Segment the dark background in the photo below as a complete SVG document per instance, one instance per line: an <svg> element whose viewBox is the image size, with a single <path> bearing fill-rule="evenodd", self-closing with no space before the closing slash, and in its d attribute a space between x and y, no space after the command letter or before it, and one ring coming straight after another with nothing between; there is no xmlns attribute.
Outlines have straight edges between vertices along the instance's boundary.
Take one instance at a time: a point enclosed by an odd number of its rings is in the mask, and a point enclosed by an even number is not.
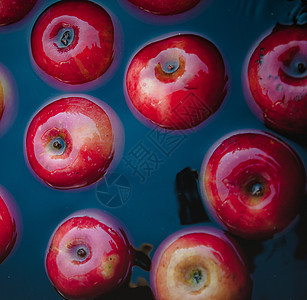
<svg viewBox="0 0 307 300"><path fill-rule="evenodd" d="M126 225L133 238L133 243L137 248L143 243L150 243L156 248L168 235L181 228L175 192L175 175L184 168L189 166L199 171L206 152L217 139L234 130L249 128L265 129L262 123L251 113L244 99L241 81L241 74L244 60L257 40L272 29L277 22L290 23L291 17L297 10L302 1L270 0L211 0L208 4L197 6L193 11L178 18L153 17L144 13L139 14L135 10L121 2L112 0L96 1L115 16L119 24L118 32L121 43L119 54L116 58L117 67L111 79L95 89L82 91L82 93L96 97L108 103L118 114L124 126L126 139L123 158L114 172L121 180L111 187L104 182L85 191L65 192L49 188L37 181L28 169L23 154L23 140L27 125L36 110L49 100L68 92L49 85L37 75L31 63L29 45L31 31L35 21L43 10L56 1L39 1L31 13L21 23L0 29L0 63L7 67L15 79L18 98L18 108L15 122L0 139L0 185L4 186L14 197L21 211L23 228L22 236L15 250L0 266L0 299L62 299L55 291L47 278L44 266L45 251L49 238L57 224L74 211L87 208L98 208L106 210L120 218ZM190 32L203 35L216 44L221 51L229 68L230 78L230 88L225 104L214 119L208 125L197 132L187 135L171 136L161 135L139 122L132 114L126 105L123 89L123 80L127 64L134 53L149 41L163 35L180 32ZM307 300L307 259L297 259L294 255L301 240L294 228L281 237L264 243L264 250L255 257L254 287L253 300L278 299ZM160 162L153 170L145 172L139 164L144 177L138 176L125 163L140 144L160 158ZM297 151L307 165L307 149L285 138ZM133 278L134 282L140 276L149 279L148 274L135 267ZM112 186L112 176L106 182ZM116 201L126 202L115 208L121 203Z"/></svg>

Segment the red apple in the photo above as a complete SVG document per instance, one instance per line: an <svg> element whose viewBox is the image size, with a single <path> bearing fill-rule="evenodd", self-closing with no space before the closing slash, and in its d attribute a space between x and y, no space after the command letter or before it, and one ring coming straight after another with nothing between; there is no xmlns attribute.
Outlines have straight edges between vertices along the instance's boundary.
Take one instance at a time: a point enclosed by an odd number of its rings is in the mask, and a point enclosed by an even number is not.
<svg viewBox="0 0 307 300"><path fill-rule="evenodd" d="M235 234L248 239L256 239L269 238L285 229L297 216L300 204L303 198L306 182L305 170L301 160L296 153L289 145L270 134L259 131L248 131L244 132L237 132L221 139L211 148L206 156L202 167L200 184L202 191L204 202L209 211L216 221Z"/></svg>
<svg viewBox="0 0 307 300"><path fill-rule="evenodd" d="M137 110L138 114L143 116L158 126L172 130L193 128L206 120L216 112L222 103L227 91L227 83L228 77L226 74L224 61L219 51L213 43L203 37L192 34L180 34L147 45L134 56L128 68L126 76L126 84L127 100L128 104L132 110Z"/></svg>
<svg viewBox="0 0 307 300"><path fill-rule="evenodd" d="M3 87L1 81L0 82L0 122L4 111L4 96Z"/></svg>
<svg viewBox="0 0 307 300"><path fill-rule="evenodd" d="M92 81L103 75L109 68L113 60L114 44L114 27L110 16L105 9L93 2L89 1L84 1L70 0L57 2L46 9L38 19L33 28L31 38L31 47L33 58L37 65L46 73L59 81L72 85L80 84Z"/></svg>
<svg viewBox="0 0 307 300"><path fill-rule="evenodd" d="M70 189L82 187L92 184L103 177L107 171L112 160L119 149L116 143L120 137L114 119L116 116L114 112L104 104L101 105L83 97L72 96L60 99L52 102L41 109L34 117L30 123L26 135L26 156L30 166L37 175L47 184L52 187L60 189Z"/></svg>
<svg viewBox="0 0 307 300"><path fill-rule="evenodd" d="M4 261L11 252L16 243L19 232L17 226L18 221L17 218L17 214L14 201L10 195L0 186L0 264Z"/></svg>
<svg viewBox="0 0 307 300"><path fill-rule="evenodd" d="M142 9L149 12L154 14L167 15L172 15L181 13L186 11L196 6L200 1L201 0L186 0L182 1L174 0L128 0L128 1Z"/></svg>
<svg viewBox="0 0 307 300"><path fill-rule="evenodd" d="M184 299L195 300L204 300L208 299L223 300L246 300L251 298L252 284L251 276L245 263L241 255L241 251L235 243L222 231L209 226L203 226L199 227L190 227L180 231L170 236L159 246L154 255L152 264L154 264L150 274L151 286L155 295L157 300L180 300Z"/></svg>
<svg viewBox="0 0 307 300"><path fill-rule="evenodd" d="M46 270L49 278L58 292L66 298L73 299L92 299L111 291L119 287L129 278L134 261L136 252L130 243L123 227L115 218L101 211L95 210L85 210L76 213L65 220L56 228L49 242L46 257Z"/></svg>
<svg viewBox="0 0 307 300"><path fill-rule="evenodd" d="M245 87L250 105L255 112L265 123L269 127L277 131L290 136L302 137L306 142L307 136L307 35L307 24L287 26L278 24L271 33L262 40L254 51L249 61L248 68L248 78L244 72ZM251 98L248 94L251 94Z"/></svg>
<svg viewBox="0 0 307 300"><path fill-rule="evenodd" d="M0 26L6 25L17 22L18 21L22 19L33 7L37 1L38 0L1 0L0 3Z"/></svg>
<svg viewBox="0 0 307 300"><path fill-rule="evenodd" d="M4 66L0 64L0 136L2 136L10 126L13 122L17 113L18 108L17 101L17 90L14 78L12 76L8 70Z"/></svg>

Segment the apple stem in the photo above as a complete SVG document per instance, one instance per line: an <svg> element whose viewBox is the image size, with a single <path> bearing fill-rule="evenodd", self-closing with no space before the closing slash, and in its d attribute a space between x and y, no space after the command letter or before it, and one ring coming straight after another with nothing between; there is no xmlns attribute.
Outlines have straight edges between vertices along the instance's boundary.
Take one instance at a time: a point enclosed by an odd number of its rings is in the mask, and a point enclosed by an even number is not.
<svg viewBox="0 0 307 300"><path fill-rule="evenodd" d="M136 249L135 256L135 265L141 268L146 271L150 271L151 267L151 260L148 255L147 256L144 252L137 250Z"/></svg>

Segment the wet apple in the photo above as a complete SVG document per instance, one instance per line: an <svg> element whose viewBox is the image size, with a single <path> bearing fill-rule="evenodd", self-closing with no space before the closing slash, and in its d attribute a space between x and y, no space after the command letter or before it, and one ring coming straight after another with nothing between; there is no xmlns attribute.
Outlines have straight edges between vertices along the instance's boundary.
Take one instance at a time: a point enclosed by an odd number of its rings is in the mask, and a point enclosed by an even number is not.
<svg viewBox="0 0 307 300"><path fill-rule="evenodd" d="M276 234L282 232L297 216L301 202L304 196L306 183L306 175L303 163L296 152L287 144L273 135L260 131L243 131L233 133L217 141L208 152L204 160L201 172L201 179L200 184L205 205L216 221L231 232L244 238L255 239L271 238Z"/></svg>
<svg viewBox="0 0 307 300"><path fill-rule="evenodd" d="M157 300L180 300L184 299L195 300L205 300L209 299L222 300L246 300L251 298L252 284L253 286L251 275L245 262L240 249L224 232L215 228L208 226L201 226L199 227L190 227L173 234L163 241L156 251L153 258L153 267L150 274L151 286L155 295Z"/></svg>

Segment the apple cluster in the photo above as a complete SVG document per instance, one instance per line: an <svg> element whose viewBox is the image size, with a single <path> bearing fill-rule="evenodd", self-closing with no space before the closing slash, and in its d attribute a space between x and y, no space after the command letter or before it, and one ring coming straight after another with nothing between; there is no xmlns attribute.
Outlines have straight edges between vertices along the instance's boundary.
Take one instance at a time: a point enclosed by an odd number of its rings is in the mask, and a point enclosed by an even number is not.
<svg viewBox="0 0 307 300"><path fill-rule="evenodd" d="M150 271L150 285L155 298L159 300L200 300L211 299L247 300L252 297L253 279L245 255L235 237L258 240L269 239L281 234L295 221L305 194L306 184L306 172L301 158L289 144L271 133L258 130L245 130L231 133L216 141L203 160L199 182L204 206L215 224L187 227L167 237L155 251L152 261L145 254L134 247L124 225L115 217L103 211L87 209L73 213L60 223L52 234L46 250L45 267L49 279L59 294L66 299L93 299L110 293L129 282L134 265ZM222 53L215 44L205 37L194 33L183 33L163 36L149 42L132 55L124 76L124 95L129 109L139 120L149 126L166 129L168 133L200 129L222 108L229 89L229 74ZM25 159L29 168L41 183L59 190L82 189L93 185L113 170L122 153L124 138L123 127L115 111L104 102L85 94L62 95L42 106L29 121L25 135ZM116 31L111 14L99 4L85 0L67 0L54 3L41 13L33 26L30 44L33 66L42 78L58 82L69 88L73 86L86 90L90 82L98 82L107 75L115 61ZM271 129L302 143L307 143L307 25L278 25L250 51L242 74L245 97L255 114ZM9 255L20 235L18 214L13 200L4 189L0 189L0 264ZM127 0L133 5L149 13L168 16L182 13L197 6L201 0L178 1L168 0L145 1ZM5 1L0 2L0 26L18 22L32 9L36 1ZM13 97L9 94L10 84L0 73L0 131L4 126Z"/></svg>

